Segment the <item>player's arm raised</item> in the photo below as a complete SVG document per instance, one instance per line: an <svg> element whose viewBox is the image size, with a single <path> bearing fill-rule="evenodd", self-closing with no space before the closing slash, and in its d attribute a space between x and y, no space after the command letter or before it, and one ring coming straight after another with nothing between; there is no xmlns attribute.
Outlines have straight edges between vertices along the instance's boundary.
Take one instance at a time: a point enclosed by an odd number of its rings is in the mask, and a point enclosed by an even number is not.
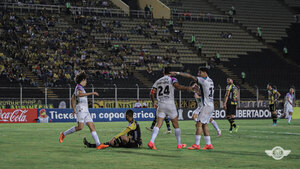
<svg viewBox="0 0 300 169"><path fill-rule="evenodd" d="M81 92L83 91L79 91L78 93L78 97L83 97L93 95L99 96L100 95L96 92L84 93Z"/></svg>
<svg viewBox="0 0 300 169"><path fill-rule="evenodd" d="M157 88L152 88L150 92L150 97L152 101L154 108L157 108L157 105L155 101L155 95L157 90L155 89Z"/></svg>
<svg viewBox="0 0 300 169"><path fill-rule="evenodd" d="M192 91L192 87L184 86L183 86L178 83L174 83L173 85L177 90L181 90Z"/></svg>
<svg viewBox="0 0 300 169"><path fill-rule="evenodd" d="M180 75L180 76L191 79L195 81L197 81L197 78L194 76L187 73L179 72L170 72L172 76Z"/></svg>

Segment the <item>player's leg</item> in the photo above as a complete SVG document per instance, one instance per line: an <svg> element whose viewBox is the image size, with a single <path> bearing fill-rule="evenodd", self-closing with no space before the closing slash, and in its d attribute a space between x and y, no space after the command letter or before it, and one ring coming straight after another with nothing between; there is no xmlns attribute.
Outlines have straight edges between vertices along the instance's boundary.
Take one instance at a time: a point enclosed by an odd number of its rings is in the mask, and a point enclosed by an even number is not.
<svg viewBox="0 0 300 169"><path fill-rule="evenodd" d="M206 143L205 147L202 149L213 149L213 147L211 143L210 135L209 131L208 124L202 124L202 129L204 134L204 138Z"/></svg>
<svg viewBox="0 0 300 169"><path fill-rule="evenodd" d="M196 130L195 135L195 144L194 144L190 147L188 147L189 150L193 150L198 149L199 151L200 147L200 144L201 136L203 132L202 128L201 124L202 125L198 120L195 125Z"/></svg>
<svg viewBox="0 0 300 169"><path fill-rule="evenodd" d="M177 143L177 148L180 149L185 148L186 146L186 144L181 144L181 128L180 130L178 122L178 118L177 116L175 117L170 116L172 124L174 128L174 132L176 137Z"/></svg>
<svg viewBox="0 0 300 169"><path fill-rule="evenodd" d="M273 126L276 126L277 124L277 116L275 108L275 104L271 104L273 105L269 105L270 111L272 115L271 114L273 122Z"/></svg>
<svg viewBox="0 0 300 169"><path fill-rule="evenodd" d="M91 134L91 135L94 140L96 144L96 146L99 146L101 144L99 140L99 138L96 131L95 126L93 122L88 122L85 124L89 127Z"/></svg>
<svg viewBox="0 0 300 169"><path fill-rule="evenodd" d="M62 143L64 138L66 138L64 137L77 131L78 131L82 130L84 127L84 123L80 122L79 121L77 126L74 126L69 129L65 131L60 133L59 142Z"/></svg>
<svg viewBox="0 0 300 169"><path fill-rule="evenodd" d="M129 141L129 137L124 135L122 136L118 137L120 138L115 139L113 143L109 144L110 146L115 147L125 147L126 143L127 145Z"/></svg>
<svg viewBox="0 0 300 169"><path fill-rule="evenodd" d="M167 130L166 134L170 134L171 133L170 122L168 116L166 116L165 119L166 124L167 128Z"/></svg>
<svg viewBox="0 0 300 169"><path fill-rule="evenodd" d="M228 121L230 125L229 132L232 133L232 126L233 128L231 120L231 114L230 105L225 106L227 107L226 112L226 118Z"/></svg>
<svg viewBox="0 0 300 169"><path fill-rule="evenodd" d="M95 126L92 119L90 115L90 113L88 113L85 118L86 125L89 127L91 134L91 135L95 142L97 147L95 148L99 149L103 149L109 147L108 145L101 144L99 140L98 134L97 134Z"/></svg>
<svg viewBox="0 0 300 169"><path fill-rule="evenodd" d="M210 117L210 122L216 130L218 134L218 137L222 136L221 135L221 131L218 126L217 122L213 120L215 119L211 118Z"/></svg>
<svg viewBox="0 0 300 169"><path fill-rule="evenodd" d="M293 112L293 108L291 106L288 110L289 114L288 112L288 124L291 124L291 121Z"/></svg>
<svg viewBox="0 0 300 169"><path fill-rule="evenodd" d="M151 139L148 144L148 147L152 149L156 150L155 144L154 143L157 136L159 132L160 127L161 128L163 121L166 116L166 114L162 112L158 109L157 110L157 122L156 127L153 128Z"/></svg>
<svg viewBox="0 0 300 169"><path fill-rule="evenodd" d="M152 131L157 121L157 117L156 114L154 120L153 118L152 124L150 128L148 127L146 127L146 129Z"/></svg>

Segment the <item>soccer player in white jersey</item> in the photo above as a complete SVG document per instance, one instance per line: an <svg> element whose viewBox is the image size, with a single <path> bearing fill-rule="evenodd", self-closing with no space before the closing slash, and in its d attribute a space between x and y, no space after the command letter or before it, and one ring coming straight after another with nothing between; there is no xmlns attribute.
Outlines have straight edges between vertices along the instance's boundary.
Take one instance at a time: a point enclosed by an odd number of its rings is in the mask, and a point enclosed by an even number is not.
<svg viewBox="0 0 300 169"><path fill-rule="evenodd" d="M168 115L173 125L176 138L177 142L177 149L181 149L186 147L186 144L181 144L181 131L179 127L178 120L178 116L176 107L174 99L174 89L192 91L192 87L188 87L179 85L178 80L170 75L170 69L169 67L165 67L163 71L164 75L163 77L157 80L154 84L150 94L151 99L153 104L155 108L157 108L156 114L157 116L157 122L156 127L153 128L151 140L149 141L148 146L150 148L156 150L155 144L154 143L157 136L162 125L164 118ZM157 98L158 104L156 103L155 98L155 93Z"/></svg>
<svg viewBox="0 0 300 169"><path fill-rule="evenodd" d="M288 123L290 126L292 117L293 111L293 106L295 106L294 101L294 89L292 88L290 88L288 93L287 93L285 97L284 112L288 117Z"/></svg>
<svg viewBox="0 0 300 169"><path fill-rule="evenodd" d="M200 149L200 142L202 133L204 133L204 138L206 142L206 146L202 149L213 149L210 138L208 124L212 115L214 111L214 104L213 100L214 92L214 84L212 80L208 76L208 69L206 68L200 68L199 72L198 73L198 77L193 76L187 73L177 72L171 72L171 75L180 75L184 77L189 78L195 81L196 81L200 88L202 99L202 107L199 114L197 118L197 124L196 124L198 132L196 132L195 139L195 143L190 147L194 147L196 149Z"/></svg>
<svg viewBox="0 0 300 169"><path fill-rule="evenodd" d="M75 81L77 84L75 91L72 97L71 103L73 110L73 115L74 117L76 112L76 116L78 124L79 125L73 127L69 129L64 132L60 133L59 142L62 143L64 138L69 134L82 130L85 124L89 127L92 136L96 144L96 148L99 149L103 149L108 147L110 145L105 145L100 143L94 124L89 112L88 107L88 100L87 96L94 95L98 96L100 95L96 92L88 93L84 90L84 86L86 86L87 80L87 76L85 72L81 72L75 76ZM75 103L76 100L76 105Z"/></svg>
<svg viewBox="0 0 300 169"><path fill-rule="evenodd" d="M193 87L194 89L194 97L197 103L197 110L196 108L193 112L192 118L197 122L197 119L198 116L200 112L203 105L202 104L202 99L200 91L200 89L198 86L197 88ZM221 131L218 126L217 122L211 117L210 120L210 122L216 130L219 138L220 136L221 138ZM199 127L197 127L197 123L196 123L195 128L196 126L196 135L200 135L198 134L197 133L199 133ZM196 149L200 149L200 144L198 148L191 147L187 148L191 150ZM190 86L192 86L196 85L196 82L192 82ZM201 128L200 129L201 131Z"/></svg>

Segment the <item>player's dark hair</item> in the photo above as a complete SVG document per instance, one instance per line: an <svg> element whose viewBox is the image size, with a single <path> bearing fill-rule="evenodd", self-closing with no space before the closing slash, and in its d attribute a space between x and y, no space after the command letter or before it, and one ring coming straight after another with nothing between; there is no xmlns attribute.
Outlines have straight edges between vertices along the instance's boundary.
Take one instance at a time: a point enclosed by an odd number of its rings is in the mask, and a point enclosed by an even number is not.
<svg viewBox="0 0 300 169"><path fill-rule="evenodd" d="M87 76L85 72L83 71L82 71L76 75L74 81L78 84L80 84L83 80L87 79Z"/></svg>
<svg viewBox="0 0 300 169"><path fill-rule="evenodd" d="M200 69L199 67L199 71L206 72L208 74L209 74L208 70L209 69L205 67L201 67Z"/></svg>
<svg viewBox="0 0 300 169"><path fill-rule="evenodd" d="M169 74L171 71L171 67L167 66L163 68L164 75L165 74Z"/></svg>
<svg viewBox="0 0 300 169"><path fill-rule="evenodd" d="M267 86L271 86L273 89L273 84L272 83L268 83Z"/></svg>
<svg viewBox="0 0 300 169"><path fill-rule="evenodd" d="M128 117L133 117L134 112L132 112L134 111L130 109L126 111L126 115L130 116Z"/></svg>

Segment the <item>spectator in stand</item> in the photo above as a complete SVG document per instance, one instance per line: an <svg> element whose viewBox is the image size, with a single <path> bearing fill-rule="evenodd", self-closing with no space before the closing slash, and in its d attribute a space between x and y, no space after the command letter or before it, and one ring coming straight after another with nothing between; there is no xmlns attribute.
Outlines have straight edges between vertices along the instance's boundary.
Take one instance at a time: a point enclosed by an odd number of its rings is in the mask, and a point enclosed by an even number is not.
<svg viewBox="0 0 300 169"><path fill-rule="evenodd" d="M138 101L140 100L136 100L136 102L134 106L134 108L141 108L142 106L140 102Z"/></svg>
<svg viewBox="0 0 300 169"><path fill-rule="evenodd" d="M142 108L147 108L147 104L146 101L145 103L143 99L142 102Z"/></svg>
<svg viewBox="0 0 300 169"><path fill-rule="evenodd" d="M196 38L194 34L193 34L191 38L191 43L192 47L194 47L196 40Z"/></svg>
<svg viewBox="0 0 300 169"><path fill-rule="evenodd" d="M259 39L262 39L262 32L260 27L258 25L257 30L257 35Z"/></svg>
<svg viewBox="0 0 300 169"><path fill-rule="evenodd" d="M150 16L148 17L152 18L153 16L153 9L151 5L149 5L149 14Z"/></svg>
<svg viewBox="0 0 300 169"><path fill-rule="evenodd" d="M169 28L170 32L173 32L173 29L174 23L172 19L170 19L169 22Z"/></svg>
<svg viewBox="0 0 300 169"><path fill-rule="evenodd" d="M232 5L231 10L234 16L235 14L236 16L236 11L234 5L233 7Z"/></svg>
<svg viewBox="0 0 300 169"><path fill-rule="evenodd" d="M65 6L66 4L66 12L68 15L71 14L70 7L71 9L71 5L70 2L66 2Z"/></svg>
<svg viewBox="0 0 300 169"><path fill-rule="evenodd" d="M147 19L150 12L150 7L149 9L148 5L147 3L144 9L146 16Z"/></svg>
<svg viewBox="0 0 300 169"><path fill-rule="evenodd" d="M245 72L241 72L242 82L243 85L245 83L246 73Z"/></svg>
<svg viewBox="0 0 300 169"><path fill-rule="evenodd" d="M287 57L288 54L288 50L286 46L284 46L283 51L284 56Z"/></svg>
<svg viewBox="0 0 300 169"><path fill-rule="evenodd" d="M198 56L201 57L202 51L202 43L200 41L198 44Z"/></svg>
<svg viewBox="0 0 300 169"><path fill-rule="evenodd" d="M220 57L221 58L219 51L216 52L216 56L215 60L217 64L218 65L221 61Z"/></svg>

